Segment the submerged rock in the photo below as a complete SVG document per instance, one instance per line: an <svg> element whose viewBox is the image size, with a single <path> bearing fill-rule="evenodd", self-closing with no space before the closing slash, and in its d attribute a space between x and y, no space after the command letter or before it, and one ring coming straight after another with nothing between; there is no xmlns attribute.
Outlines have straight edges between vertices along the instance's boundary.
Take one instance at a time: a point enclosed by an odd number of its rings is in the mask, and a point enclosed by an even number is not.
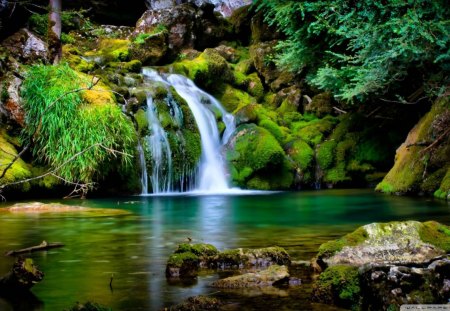
<svg viewBox="0 0 450 311"><path fill-rule="evenodd" d="M289 275L288 270L286 266L273 265L268 268L264 270L256 272L248 273L242 275L234 276L219 280L212 283L211 286L219 288L239 288L258 287L262 287L271 286L277 283L284 282L289 283Z"/></svg>
<svg viewBox="0 0 450 311"><path fill-rule="evenodd" d="M183 302L174 306L170 306L169 310L180 311L204 310L219 310L222 303L221 301L217 299L212 297L202 296L193 296L195 297L190 297Z"/></svg>
<svg viewBox="0 0 450 311"><path fill-rule="evenodd" d="M18 203L6 208L0 210L0 212L6 212L18 214L30 214L53 213L78 213L87 214L90 216L121 215L131 214L130 212L123 210L119 209L97 208L91 208L79 206L75 206L67 205L56 203L47 203L34 202L30 203Z"/></svg>
<svg viewBox="0 0 450 311"><path fill-rule="evenodd" d="M245 249L241 248L222 251L218 256L217 263L218 267L223 269L228 268L260 267L266 267L272 265L290 265L291 261L289 255L283 248L275 246L276 247L270 247L258 249Z"/></svg>
<svg viewBox="0 0 450 311"><path fill-rule="evenodd" d="M343 307L358 310L385 310L389 308L396 308L403 304L432 303L446 303L450 297L450 259L445 254L450 251L450 228L446 226L433 221L421 223L416 221L404 221L406 222L374 223L363 226L339 239L322 244L314 264L316 268L326 268L319 276L313 287L312 297L314 301L337 305Z"/></svg>

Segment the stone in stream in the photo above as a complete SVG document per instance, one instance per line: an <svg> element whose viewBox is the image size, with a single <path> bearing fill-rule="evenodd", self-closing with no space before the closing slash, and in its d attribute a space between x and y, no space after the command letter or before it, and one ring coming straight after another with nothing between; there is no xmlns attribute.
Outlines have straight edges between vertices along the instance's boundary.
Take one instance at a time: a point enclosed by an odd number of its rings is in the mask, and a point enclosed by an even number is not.
<svg viewBox="0 0 450 311"><path fill-rule="evenodd" d="M324 270L319 276L313 286L312 299L319 302L337 305L343 307L358 310L384 310L390 308L396 310L401 304L427 304L446 303L450 298L450 258L446 255L450 250L450 228L434 221L430 221L422 223L415 221L403 221L405 222L374 223L363 226L339 239L325 243L320 246L318 254L313 263L316 268Z"/></svg>
<svg viewBox="0 0 450 311"><path fill-rule="evenodd" d="M196 277L198 272L199 268L241 269L255 267L267 267L274 264L283 265L290 265L290 258L287 252L282 247L270 247L258 249L240 249L227 250L220 252L211 244L201 244L180 244L177 249L169 258L166 267L166 276L169 278L185 278Z"/></svg>
<svg viewBox="0 0 450 311"><path fill-rule="evenodd" d="M261 287L265 287L274 285L278 283L289 283L289 275L288 270L286 266L272 265L264 270L256 272L247 273L242 275L234 276L219 280L212 283L211 286L219 288L238 288Z"/></svg>
<svg viewBox="0 0 450 311"><path fill-rule="evenodd" d="M181 303L164 310L184 311L199 310L220 310L222 303L221 301L215 298L199 295L201 296L196 296L190 297Z"/></svg>
<svg viewBox="0 0 450 311"><path fill-rule="evenodd" d="M54 213L75 213L93 217L98 216L103 216L122 215L131 214L128 211L120 209L96 208L91 208L79 206L75 206L62 204L58 203L49 203L31 202L29 203L18 203L4 209L0 209L0 213L3 212L7 212L17 214L31 214Z"/></svg>

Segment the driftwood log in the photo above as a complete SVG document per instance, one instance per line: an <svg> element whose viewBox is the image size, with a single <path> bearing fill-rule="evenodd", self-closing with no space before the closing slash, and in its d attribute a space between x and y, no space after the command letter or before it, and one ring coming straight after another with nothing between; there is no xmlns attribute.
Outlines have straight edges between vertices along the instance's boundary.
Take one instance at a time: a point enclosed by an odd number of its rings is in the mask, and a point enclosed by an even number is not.
<svg viewBox="0 0 450 311"><path fill-rule="evenodd" d="M30 247L22 249L16 250L12 250L5 253L5 256L12 256L21 254L47 250L49 249L62 247L65 245L62 243L57 242L53 243L48 243L44 241L39 245Z"/></svg>
<svg viewBox="0 0 450 311"><path fill-rule="evenodd" d="M28 291L35 284L41 281L44 277L44 273L37 269L33 262L32 258L21 258L19 257L16 262L15 262L11 271L4 276L0 278L0 293L5 292L9 292Z"/></svg>

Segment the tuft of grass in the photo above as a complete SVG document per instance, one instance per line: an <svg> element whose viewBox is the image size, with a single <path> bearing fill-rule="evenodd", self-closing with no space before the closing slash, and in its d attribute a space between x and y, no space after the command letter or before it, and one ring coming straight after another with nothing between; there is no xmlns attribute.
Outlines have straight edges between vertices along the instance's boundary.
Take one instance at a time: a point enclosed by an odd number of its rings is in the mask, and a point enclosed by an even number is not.
<svg viewBox="0 0 450 311"><path fill-rule="evenodd" d="M26 126L21 133L23 144L32 141L32 152L40 162L49 165L52 169L59 168L56 173L69 182L91 183L107 175L116 166L131 165L131 157L115 154L110 151L115 150L134 155L135 132L131 123L111 100L100 102L91 103L84 94L92 91L72 92L76 89L88 86L90 81L88 76L81 76L74 71L66 64L56 66L37 65L30 67L24 81L21 95L24 99L24 108L26 112ZM108 91L103 87L96 87L99 91Z"/></svg>

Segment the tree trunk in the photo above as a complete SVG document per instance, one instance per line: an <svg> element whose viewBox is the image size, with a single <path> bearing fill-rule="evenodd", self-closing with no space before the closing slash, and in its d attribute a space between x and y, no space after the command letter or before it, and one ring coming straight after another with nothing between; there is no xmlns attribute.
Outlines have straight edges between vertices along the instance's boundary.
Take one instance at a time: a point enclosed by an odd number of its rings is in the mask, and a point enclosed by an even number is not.
<svg viewBox="0 0 450 311"><path fill-rule="evenodd" d="M48 38L49 52L49 60L54 64L58 64L60 61L62 56L61 35L61 27L62 29L61 20L61 16L62 0L49 0L49 10L50 8L49 17Z"/></svg>

